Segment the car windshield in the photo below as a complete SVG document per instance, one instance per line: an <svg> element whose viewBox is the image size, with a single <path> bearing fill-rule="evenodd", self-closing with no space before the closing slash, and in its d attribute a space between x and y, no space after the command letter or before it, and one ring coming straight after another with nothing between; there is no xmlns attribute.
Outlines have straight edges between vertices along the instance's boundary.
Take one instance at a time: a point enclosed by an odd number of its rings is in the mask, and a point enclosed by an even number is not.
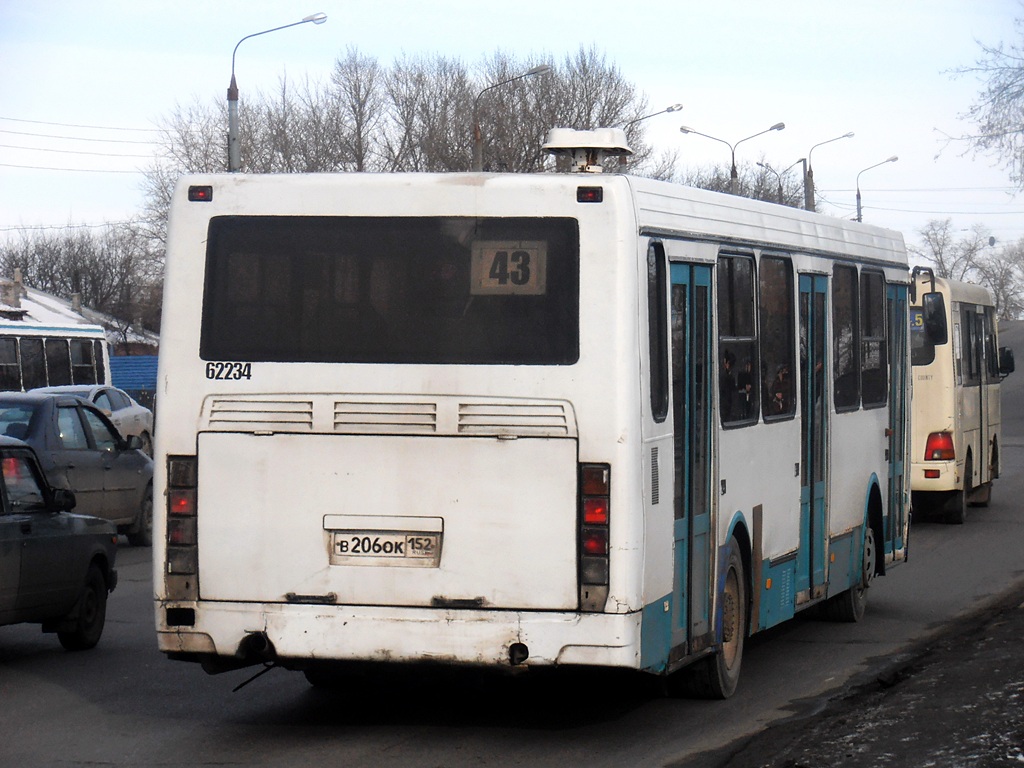
<svg viewBox="0 0 1024 768"><path fill-rule="evenodd" d="M30 421L34 413L33 406L23 404L9 405L0 402L0 434L19 439L24 439L27 434Z"/></svg>

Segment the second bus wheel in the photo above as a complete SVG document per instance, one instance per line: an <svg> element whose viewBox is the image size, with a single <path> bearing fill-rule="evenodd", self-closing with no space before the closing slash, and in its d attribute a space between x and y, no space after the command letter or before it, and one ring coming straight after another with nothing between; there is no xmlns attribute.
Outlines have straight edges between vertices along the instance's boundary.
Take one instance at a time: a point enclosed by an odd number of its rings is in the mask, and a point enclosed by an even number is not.
<svg viewBox="0 0 1024 768"><path fill-rule="evenodd" d="M972 459L969 454L965 461L962 489L954 493L948 504L946 519L949 523L961 525L967 521L969 501L972 490Z"/></svg>
<svg viewBox="0 0 1024 768"><path fill-rule="evenodd" d="M737 540L734 536L729 542L728 553L724 566L725 573L723 590L719 597L721 601L722 633L720 646L717 652L674 674L670 679L670 691L675 695L685 695L711 699L726 699L735 692L739 679L742 658L749 621L749 603L746 570Z"/></svg>

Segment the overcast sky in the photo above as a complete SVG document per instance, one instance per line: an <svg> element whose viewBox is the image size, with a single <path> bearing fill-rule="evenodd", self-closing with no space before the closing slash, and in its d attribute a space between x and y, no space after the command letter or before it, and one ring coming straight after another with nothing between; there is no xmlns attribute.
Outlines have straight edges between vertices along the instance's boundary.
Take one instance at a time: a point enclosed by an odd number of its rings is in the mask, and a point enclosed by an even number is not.
<svg viewBox="0 0 1024 768"><path fill-rule="evenodd" d="M562 60L582 47L597 46L648 98L652 111L680 101L685 109L648 120L648 137L657 150L679 149L683 166L729 164L725 145L679 131L680 124L733 143L784 120L787 128L741 143L737 151L738 162L764 160L779 171L807 156L811 146L853 130L856 136L815 148L812 158L817 186L831 215L853 218L857 173L896 154L900 159L861 174L864 220L902 231L910 244L929 220L950 217L957 231L982 223L1003 243L1024 238L1024 200L992 158L965 156L963 146L945 140L971 131L960 119L980 89L975 78L952 76L951 70L976 62L984 45L1016 41L1014 19L1024 16L1019 0L634 0L628 3L605 0L519 0L491 3L474 0L308 0L308 7L289 0L0 0L0 237L18 226L94 225L131 218L142 206L140 169L146 167L154 126L178 104L223 100L230 77L231 51L241 37L322 11L329 15L325 25L306 24L248 40L239 48L235 71L241 93L272 90L283 73L290 79L326 79L337 57L350 45L386 65L404 55L455 55L471 66L496 51Z"/></svg>

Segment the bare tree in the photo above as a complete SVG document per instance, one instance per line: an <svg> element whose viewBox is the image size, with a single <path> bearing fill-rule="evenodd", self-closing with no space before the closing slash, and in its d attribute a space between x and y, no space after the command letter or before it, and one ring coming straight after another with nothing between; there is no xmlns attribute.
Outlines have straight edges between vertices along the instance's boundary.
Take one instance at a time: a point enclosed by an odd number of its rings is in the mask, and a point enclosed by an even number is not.
<svg viewBox="0 0 1024 768"><path fill-rule="evenodd" d="M973 65L955 70L956 75L972 75L980 77L984 84L975 101L961 117L970 120L978 128L975 135L959 137L974 151L994 155L1008 172L1012 181L1024 189L1024 46L1019 42L1007 44L999 43L996 47L981 45L982 55ZM1014 27L1017 39L1024 37L1024 19L1014 19Z"/></svg>
<svg viewBox="0 0 1024 768"><path fill-rule="evenodd" d="M997 313L1000 319L1011 320L1019 318L1024 310L1024 238L980 259L978 267L982 282L988 287L994 298Z"/></svg>
<svg viewBox="0 0 1024 768"><path fill-rule="evenodd" d="M941 220L932 220L918 232L923 241L921 246L908 246L908 250L911 254L930 262L935 266L936 276L961 281L980 278L979 263L983 248L991 242L990 232L981 224L974 225L967 236L958 239L953 235L951 218Z"/></svg>
<svg viewBox="0 0 1024 768"><path fill-rule="evenodd" d="M802 183L796 176L787 173L779 174L769 168L762 157L760 163L741 162L737 166L737 194L744 197L776 203L791 207L802 208L804 201ZM679 182L690 186L713 191L728 193L731 189L731 168L724 165L713 165L687 169L676 177Z"/></svg>
<svg viewBox="0 0 1024 768"><path fill-rule="evenodd" d="M339 133L350 162L350 169L359 172L380 169L379 162L381 137L379 133L386 116L386 105L384 89L384 73L376 59L361 55L356 48L350 47L343 58L337 59L331 78L339 103Z"/></svg>

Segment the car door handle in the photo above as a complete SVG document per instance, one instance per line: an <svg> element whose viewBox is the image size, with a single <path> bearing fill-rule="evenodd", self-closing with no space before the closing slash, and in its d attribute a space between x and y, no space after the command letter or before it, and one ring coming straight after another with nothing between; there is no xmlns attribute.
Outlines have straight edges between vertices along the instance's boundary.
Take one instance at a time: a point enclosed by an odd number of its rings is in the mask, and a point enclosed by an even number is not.
<svg viewBox="0 0 1024 768"><path fill-rule="evenodd" d="M26 534L30 534L32 531L32 524L29 522L23 522L20 527L21 529L21 533Z"/></svg>

